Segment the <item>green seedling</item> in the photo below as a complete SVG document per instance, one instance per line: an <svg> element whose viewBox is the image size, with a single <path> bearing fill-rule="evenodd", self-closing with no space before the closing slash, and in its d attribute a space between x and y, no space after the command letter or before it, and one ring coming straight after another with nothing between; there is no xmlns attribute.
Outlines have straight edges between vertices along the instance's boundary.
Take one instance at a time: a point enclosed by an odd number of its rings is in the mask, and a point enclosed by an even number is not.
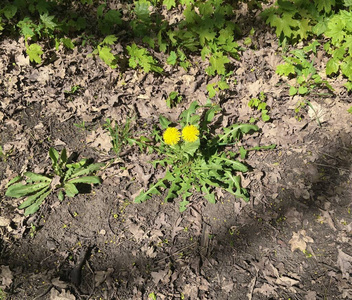
<svg viewBox="0 0 352 300"><path fill-rule="evenodd" d="M10 157L13 152L13 148L9 149L11 150L5 151L3 149L1 145L0 147L0 159L4 161L5 162L7 162L8 158Z"/></svg>
<svg viewBox="0 0 352 300"><path fill-rule="evenodd" d="M114 121L112 121L108 118L103 126L109 133L111 137L112 148L116 155L119 156L123 148L129 145L130 146L137 145L141 151L143 151L147 148L151 152L151 148L150 142L152 142L150 139L144 136L140 136L137 138L132 137L132 124L133 118L127 117L126 123L119 125Z"/></svg>
<svg viewBox="0 0 352 300"><path fill-rule="evenodd" d="M289 93L290 96L293 96L297 94L302 95L306 95L312 92L315 88L320 87L325 87L332 91L334 90L329 83L321 78L314 66L314 61L307 60L304 50L293 50L290 52L293 56L283 57L286 63L277 67L276 73L287 77L292 76L296 78L297 84L290 86Z"/></svg>
<svg viewBox="0 0 352 300"><path fill-rule="evenodd" d="M81 88L79 85L73 85L71 88L71 90L65 90L64 93L66 94L70 94L72 95L79 91Z"/></svg>
<svg viewBox="0 0 352 300"><path fill-rule="evenodd" d="M102 163L90 163L88 159L83 159L76 163L71 162L67 155L66 149L63 149L60 154L54 148L50 148L49 153L52 163L52 173L48 175L43 175L31 172L25 172L22 176L18 176L12 179L7 185L7 190L5 195L9 197L20 198L25 197L26 199L19 207L19 209L25 209L24 215L29 215L35 213L40 207L47 197L54 192L58 191L58 198L61 202L64 198L64 194L68 197L73 197L79 193L76 184L100 184L101 180L98 176L92 175L106 164Z"/></svg>
<svg viewBox="0 0 352 300"><path fill-rule="evenodd" d="M270 115L269 117L268 112L266 100L266 94L265 96L264 92L260 92L259 98L253 98L249 101L248 106L252 108L256 108L260 113L261 111L261 117L264 122L266 122L270 120ZM255 119L251 119L250 123L256 122L255 121Z"/></svg>
<svg viewBox="0 0 352 300"><path fill-rule="evenodd" d="M177 104L181 103L182 99L183 99L182 95L179 95L178 92L172 91L174 92L171 92L166 100L166 103L168 108L172 108L176 106Z"/></svg>
<svg viewBox="0 0 352 300"><path fill-rule="evenodd" d="M142 191L135 199L136 203L144 202L154 194L161 195L160 189L168 189L164 202L179 197L183 198L179 206L182 213L188 206L190 197L194 191L201 192L210 203L216 203L215 196L212 192L214 188L222 188L237 197L249 202L249 195L247 190L241 186L241 178L239 174L249 171L247 164L238 160L239 153L227 150L237 144L245 134L260 130L256 125L246 124L234 124L226 128L220 129L220 133L215 133L215 124L211 125L215 117L220 111L220 107L209 102L204 106L200 106L196 101L191 104L189 108L181 113L178 124L181 131L166 118L160 115L160 127L165 132L161 135L158 131L154 131L154 137L157 144L155 148L162 158L152 162L154 167L160 166L166 169L165 176L147 189ZM204 113L196 113L201 109Z"/></svg>

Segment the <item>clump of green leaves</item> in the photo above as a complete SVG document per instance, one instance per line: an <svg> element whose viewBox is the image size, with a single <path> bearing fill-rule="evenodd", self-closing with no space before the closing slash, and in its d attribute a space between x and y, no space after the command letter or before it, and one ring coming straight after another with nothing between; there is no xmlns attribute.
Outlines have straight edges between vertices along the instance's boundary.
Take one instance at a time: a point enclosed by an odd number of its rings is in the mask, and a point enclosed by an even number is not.
<svg viewBox="0 0 352 300"><path fill-rule="evenodd" d="M147 148L151 152L151 145L149 145L151 141L150 139L142 135L138 137L134 137L132 133L132 126L133 118L128 116L124 124L116 124L118 123L107 118L103 126L109 133L111 137L111 142L112 148L116 155L119 157L123 149L127 146L131 146L136 145L139 147L140 151L144 151Z"/></svg>
<svg viewBox="0 0 352 300"><path fill-rule="evenodd" d="M270 120L270 115L269 117L268 112L266 100L266 96L264 92L260 92L259 97L260 98L253 98L249 101L248 106L252 108L256 108L260 113L261 111L261 117L264 122L266 122ZM250 123L254 123L255 121L255 119L253 117L250 121Z"/></svg>
<svg viewBox="0 0 352 300"><path fill-rule="evenodd" d="M155 194L161 195L160 189L168 189L165 202L181 196L180 211L184 211L189 203L189 199L195 191L203 193L205 198L211 203L215 203L214 188L222 188L237 197L241 198L245 201L249 201L249 195L247 190L241 186L241 178L239 174L247 172L248 168L244 161L239 160L240 153L233 150L233 146L237 144L245 134L260 130L256 125L246 124L234 124L225 128L221 128L219 133L215 133L213 122L216 114L220 112L220 107L209 102L205 106L201 106L195 101L180 115L178 124L182 130L182 140L180 137L181 133L174 127L168 119L162 116L160 118L160 127L165 131L163 137L159 132L155 131L155 139L158 144L155 148L162 158L152 162L153 166L166 168L165 176L147 189L142 191L135 199L136 203L144 202ZM198 113L199 109L203 109L203 113Z"/></svg>
<svg viewBox="0 0 352 300"><path fill-rule="evenodd" d="M281 65L277 66L276 73L280 75L288 77L291 76L296 77L297 84L290 86L289 94L292 96L297 94L301 95L305 95L311 93L315 88L320 87L326 87L331 91L333 90L331 86L327 81L322 79L318 73L314 65L314 60L310 61L307 59L305 51L310 51L311 47L303 49L298 49L290 51L291 56L284 57L285 63ZM320 43L315 43L314 49Z"/></svg>
<svg viewBox="0 0 352 300"><path fill-rule="evenodd" d="M341 73L346 76L350 81L344 85L350 92L352 89L352 27L351 23L352 17L352 11L340 10L339 13L333 16L328 20L327 29L324 35L331 39L324 45L324 49L332 56L326 65L326 75L337 74L341 69ZM345 5L352 7L352 1L345 1Z"/></svg>
<svg viewBox="0 0 352 300"><path fill-rule="evenodd" d="M265 10L262 14L268 24L276 28L276 34L284 46L288 42L295 43L316 36L318 37L323 35L328 40L324 45L324 49L331 57L325 67L326 73L328 75L338 74L340 72L350 80L344 85L348 90L352 90L352 33L351 22L352 14L351 10L352 4L350 0L337 1L333 0L325 0L303 1L287 0L285 1L277 1L275 5ZM301 94L305 94L307 87L301 87L301 91L296 91ZM293 87L290 93L295 93Z"/></svg>
<svg viewBox="0 0 352 300"><path fill-rule="evenodd" d="M100 184L101 182L99 177L92 174L101 169L106 164L102 163L92 163L87 159L83 159L76 163L72 162L70 158L67 155L66 149L63 149L60 154L54 148L50 148L49 153L52 163L52 173L48 175L43 175L31 172L25 172L22 176L18 176L14 178L8 183L5 195L9 197L19 198L26 197L26 199L19 207L19 209L25 209L24 214L29 215L36 212L47 197L52 193L58 191L58 197L61 202L64 198L64 194L68 197L73 197L79 193L76 184Z"/></svg>

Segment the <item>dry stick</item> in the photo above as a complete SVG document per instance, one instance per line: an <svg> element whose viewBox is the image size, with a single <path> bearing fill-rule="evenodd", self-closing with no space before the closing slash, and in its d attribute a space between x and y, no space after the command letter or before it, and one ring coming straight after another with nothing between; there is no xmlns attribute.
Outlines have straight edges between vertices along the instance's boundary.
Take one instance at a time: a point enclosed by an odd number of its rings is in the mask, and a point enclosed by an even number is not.
<svg viewBox="0 0 352 300"><path fill-rule="evenodd" d="M165 257L160 259L155 262L157 264L162 261L175 255L176 254L194 246L198 243L196 242L195 242L191 244L182 248L171 254Z"/></svg>
<svg viewBox="0 0 352 300"><path fill-rule="evenodd" d="M329 167L327 168L332 168L343 171L351 172L350 170L342 168L337 167L330 165L323 164L317 163L312 163L318 166Z"/></svg>

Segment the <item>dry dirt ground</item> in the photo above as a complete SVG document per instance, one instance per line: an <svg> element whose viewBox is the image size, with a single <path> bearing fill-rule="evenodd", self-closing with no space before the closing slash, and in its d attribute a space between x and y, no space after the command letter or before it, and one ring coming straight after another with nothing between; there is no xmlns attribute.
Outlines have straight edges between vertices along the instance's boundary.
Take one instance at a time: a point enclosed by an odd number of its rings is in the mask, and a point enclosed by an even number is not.
<svg viewBox="0 0 352 300"><path fill-rule="evenodd" d="M275 74L275 68L282 60L277 40L260 21L252 19L258 27L253 38L254 47L243 50L240 60L230 62L234 73L228 79L231 88L212 99L223 108L223 125L246 122L252 117L260 117L258 113L248 107L248 101L262 92L266 93L271 121L257 121L261 131L244 139L242 143L249 146L276 144L276 150L251 152L247 160L252 170L244 175L243 183L251 193L250 202L246 203L226 193L217 193L217 204L210 204L198 193L193 194L189 208L183 213L178 212L179 202L163 203L163 197L154 197L141 205L132 202L139 190L156 180L149 156L140 152L138 148L127 148L119 160L111 150L110 138L102 126L107 117L122 125L129 115L134 115L133 135L148 134L161 113L174 120L194 100L205 103L209 78L205 76L203 62L197 57L192 58L194 65L188 72L178 68L171 68L162 75L148 74L133 70L111 70L102 61L87 56L92 50L88 46L69 53L61 49L52 63L32 66L24 54L24 42L3 37L0 42L0 143L6 155L0 158L0 275L1 299L280 299L352 299L352 227L351 174L352 168L351 115L347 111L351 104L351 95L344 90L342 78L329 79L335 91L321 96L311 94L308 98L315 110L307 107L295 112L296 105L304 99L288 96L288 82ZM115 161L100 173L104 183L93 187L92 191L61 202L52 194L36 214L26 218L17 207L22 200L5 197L6 183L15 176L25 171L46 172L50 167L49 147L67 148L68 152L99 161ZM178 91L185 100L175 108L168 110L165 100L170 91ZM75 93L67 93L74 85L81 88ZM322 57L316 63L318 69L327 58ZM84 122L84 129L77 126Z"/></svg>

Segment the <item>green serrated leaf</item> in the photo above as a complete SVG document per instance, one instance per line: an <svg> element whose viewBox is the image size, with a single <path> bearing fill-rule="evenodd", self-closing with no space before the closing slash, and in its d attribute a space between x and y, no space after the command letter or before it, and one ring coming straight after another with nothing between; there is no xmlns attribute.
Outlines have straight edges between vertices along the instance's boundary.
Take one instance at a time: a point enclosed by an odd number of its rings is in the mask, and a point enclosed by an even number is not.
<svg viewBox="0 0 352 300"><path fill-rule="evenodd" d="M296 95L298 91L294 86L290 86L289 93L290 96L292 96Z"/></svg>
<svg viewBox="0 0 352 300"><path fill-rule="evenodd" d="M169 57L167 59L167 63L171 65L175 65L177 62L177 56L176 52L172 51L171 50Z"/></svg>
<svg viewBox="0 0 352 300"><path fill-rule="evenodd" d="M16 5L12 5L8 4L9 5L6 5L2 11L6 18L9 20L13 18L17 12L17 8L18 9Z"/></svg>
<svg viewBox="0 0 352 300"><path fill-rule="evenodd" d="M43 53L42 48L40 45L33 43L35 44L31 44L26 50L26 52L29 57L30 61L35 62L39 64L42 62L41 57L44 52Z"/></svg>
<svg viewBox="0 0 352 300"><path fill-rule="evenodd" d="M114 69L117 67L116 62L116 58L111 52L112 49L110 47L106 46L100 47L102 46L98 46L98 50L99 56L105 63L113 69Z"/></svg>
<svg viewBox="0 0 352 300"><path fill-rule="evenodd" d="M338 60L334 58L331 58L326 64L326 73L327 75L331 75L333 73L337 73L339 69L339 65L340 65Z"/></svg>
<svg viewBox="0 0 352 300"><path fill-rule="evenodd" d="M286 64L278 65L276 69L276 73L279 75L289 76L291 74L295 75L295 69L294 65L293 65L289 63L284 63Z"/></svg>
<svg viewBox="0 0 352 300"><path fill-rule="evenodd" d="M176 6L176 4L175 0L163 0L163 5L164 5L166 6L169 11L171 8Z"/></svg>

